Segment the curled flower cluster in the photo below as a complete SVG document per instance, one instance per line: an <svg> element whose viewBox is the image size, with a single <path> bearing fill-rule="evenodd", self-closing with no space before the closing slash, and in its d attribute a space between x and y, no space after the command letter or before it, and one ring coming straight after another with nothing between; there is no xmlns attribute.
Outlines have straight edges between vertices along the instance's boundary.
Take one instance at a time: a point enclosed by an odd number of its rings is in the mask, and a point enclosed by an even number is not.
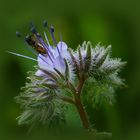
<svg viewBox="0 0 140 140"><path fill-rule="evenodd" d="M106 100L112 103L112 97L114 94L114 89L118 86L123 85L123 81L117 76L123 66L127 63L120 60L122 59L116 59L110 58L111 46L106 47L106 48L98 44L94 47L92 45L89 41L87 43L86 41L75 50L68 48L66 44L62 40L57 44L54 37L52 29L49 30L51 34L54 41L54 45L50 45L50 44L45 33L46 43L43 39L39 33L34 29L31 36L35 36L35 40L28 40L27 43L37 50L37 54L38 52L37 59L38 64L34 72L29 73L28 81L22 89L23 92L18 96L16 98L21 105L23 109L23 113L18 117L19 124L28 123L36 123L40 122L44 123L49 122L57 122L57 123L61 121L65 122L65 115L68 103L75 105L77 109L83 125L85 128L89 128L90 125L86 111L84 108L85 105L83 104L82 97L93 104L100 102L102 98L108 99Z"/></svg>

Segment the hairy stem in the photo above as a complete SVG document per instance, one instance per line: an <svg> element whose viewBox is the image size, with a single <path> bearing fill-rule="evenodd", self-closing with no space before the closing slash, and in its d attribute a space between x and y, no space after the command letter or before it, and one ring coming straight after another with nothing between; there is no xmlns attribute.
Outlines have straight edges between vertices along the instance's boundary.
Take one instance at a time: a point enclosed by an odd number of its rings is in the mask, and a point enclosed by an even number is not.
<svg viewBox="0 0 140 140"><path fill-rule="evenodd" d="M91 128L90 127L90 124L86 111L83 106L81 99L81 95L80 97L82 90L85 80L84 75L79 82L79 83L77 87L77 92L73 95L75 95L75 104L79 114L81 120L84 128L87 129Z"/></svg>
<svg viewBox="0 0 140 140"><path fill-rule="evenodd" d="M77 87L77 94L80 96L82 90L85 80L84 76L83 75Z"/></svg>
<svg viewBox="0 0 140 140"><path fill-rule="evenodd" d="M79 83L76 89L72 84L70 84L72 83L68 81L68 83L67 83L69 88L70 88L74 96L75 100L70 99L72 98L63 97L63 98L61 97L62 100L70 103L75 105L79 114L81 120L84 128L87 129L91 128L90 127L90 123L87 115L86 110L85 110L81 100L81 94L83 86L85 81L85 77L83 75L79 81Z"/></svg>
<svg viewBox="0 0 140 140"><path fill-rule="evenodd" d="M75 99L76 104L75 104L79 114L81 120L84 128L87 129L90 127L90 123L88 119L87 114L82 104L81 100L79 96L76 96Z"/></svg>

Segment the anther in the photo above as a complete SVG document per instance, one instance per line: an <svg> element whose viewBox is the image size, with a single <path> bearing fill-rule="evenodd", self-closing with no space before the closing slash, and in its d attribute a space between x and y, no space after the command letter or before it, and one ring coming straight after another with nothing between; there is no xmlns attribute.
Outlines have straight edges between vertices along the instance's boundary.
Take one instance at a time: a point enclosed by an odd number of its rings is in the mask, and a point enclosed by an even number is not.
<svg viewBox="0 0 140 140"><path fill-rule="evenodd" d="M43 26L46 28L48 25L46 20L43 21Z"/></svg>
<svg viewBox="0 0 140 140"><path fill-rule="evenodd" d="M36 31L35 27L31 27L31 31L32 33L36 33Z"/></svg>
<svg viewBox="0 0 140 140"><path fill-rule="evenodd" d="M17 30L16 32L16 36L20 38L21 36L21 35Z"/></svg>
<svg viewBox="0 0 140 140"><path fill-rule="evenodd" d="M57 45L57 43L54 36L54 27L52 25L50 28L50 33L54 42L55 45Z"/></svg>
<svg viewBox="0 0 140 140"><path fill-rule="evenodd" d="M36 30L34 25L31 21L31 30L30 28L31 32L36 33Z"/></svg>
<svg viewBox="0 0 140 140"><path fill-rule="evenodd" d="M54 31L54 27L52 25L50 28L50 32L53 33Z"/></svg>

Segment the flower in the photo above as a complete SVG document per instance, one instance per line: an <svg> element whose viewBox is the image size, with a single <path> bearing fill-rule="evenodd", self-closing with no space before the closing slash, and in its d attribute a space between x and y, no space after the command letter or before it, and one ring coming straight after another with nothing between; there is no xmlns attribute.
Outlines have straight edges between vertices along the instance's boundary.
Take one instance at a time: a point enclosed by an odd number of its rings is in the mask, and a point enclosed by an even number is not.
<svg viewBox="0 0 140 140"><path fill-rule="evenodd" d="M39 54L38 57L38 64L39 68L45 71L53 72L56 73L55 69L56 69L62 73L63 75L65 72L66 67L65 64L64 59L67 59L68 57L67 45L63 42L59 42L56 47L56 48L51 47L53 46L47 46L48 48L48 54L46 55ZM38 71L37 71L36 75L38 76L42 76L45 74L40 70Z"/></svg>
<svg viewBox="0 0 140 140"><path fill-rule="evenodd" d="M62 39L57 43L54 37L54 28L51 26L50 28L44 23L52 37L53 43L51 46L46 34L44 31L45 38L45 42L41 35L37 31L33 25L31 35L26 36L25 40L29 46L34 49L37 57L36 59L31 57L18 54L11 52L10 53L33 60L37 61L38 65L35 70L29 74L28 78L29 80L22 89L23 92L18 96L16 98L23 108L23 112L18 118L20 124L27 123L40 122L44 123L48 122L61 121L65 122L66 103L70 103L76 106L80 115L84 115L86 116L80 116L81 118L84 117L85 122L83 122L84 127L88 129L89 125L84 109L81 109L82 105L81 100L81 95L85 101L86 100L94 105L102 102L105 100L112 104L113 101L115 88L124 85L123 80L118 76L121 69L125 66L126 62L122 62L121 59L114 59L110 57L111 50L111 46L105 47L99 44L97 44L94 48L90 42L84 41L82 45L79 45L77 49L75 50L70 49ZM81 113L80 111L84 111Z"/></svg>

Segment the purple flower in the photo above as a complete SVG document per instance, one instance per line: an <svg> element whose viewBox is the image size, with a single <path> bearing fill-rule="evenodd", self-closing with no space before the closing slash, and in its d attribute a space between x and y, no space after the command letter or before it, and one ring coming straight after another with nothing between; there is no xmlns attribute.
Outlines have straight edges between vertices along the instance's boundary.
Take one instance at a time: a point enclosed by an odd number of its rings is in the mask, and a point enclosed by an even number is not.
<svg viewBox="0 0 140 140"><path fill-rule="evenodd" d="M48 48L48 53L44 55L40 54L38 56L38 60L37 58L38 64L38 65L41 70L38 70L36 73L37 76L44 76L44 72L42 70L56 73L57 72L53 69L56 69L63 74L65 73L66 68L65 64L64 59L67 59L69 57L69 53L68 52L66 43L65 43L61 41L61 42L58 43L56 47L57 48L55 48L51 46L47 46Z"/></svg>
<svg viewBox="0 0 140 140"><path fill-rule="evenodd" d="M36 54L36 59L31 57L11 52L12 54L36 61L37 61L38 65L37 69L29 74L28 78L29 80L25 85L22 92L16 99L21 105L24 109L23 113L18 117L19 124L38 122L44 123L48 122L50 123L56 121L65 121L66 104L64 103L69 103L74 105L78 110L81 119L84 127L89 130L90 124L85 110L82 104L90 102L88 103L95 105L104 101L104 99L112 103L114 95L114 90L116 87L124 85L123 80L118 77L120 71L126 63L121 61L121 59L114 59L110 57L111 49L111 45L106 48L99 44L94 47L92 45L89 41L87 43L86 41L75 50L73 50L67 47L66 43L61 40L57 43L54 36L54 27L48 27L46 22L43 23L47 28L52 38L53 44L50 45L50 43L45 32L44 33L45 41L43 38L35 29L34 25L32 25L32 32L24 38L26 42L30 47L33 53ZM82 99L86 101L82 103ZM18 36L22 36L20 35L17 33Z"/></svg>

